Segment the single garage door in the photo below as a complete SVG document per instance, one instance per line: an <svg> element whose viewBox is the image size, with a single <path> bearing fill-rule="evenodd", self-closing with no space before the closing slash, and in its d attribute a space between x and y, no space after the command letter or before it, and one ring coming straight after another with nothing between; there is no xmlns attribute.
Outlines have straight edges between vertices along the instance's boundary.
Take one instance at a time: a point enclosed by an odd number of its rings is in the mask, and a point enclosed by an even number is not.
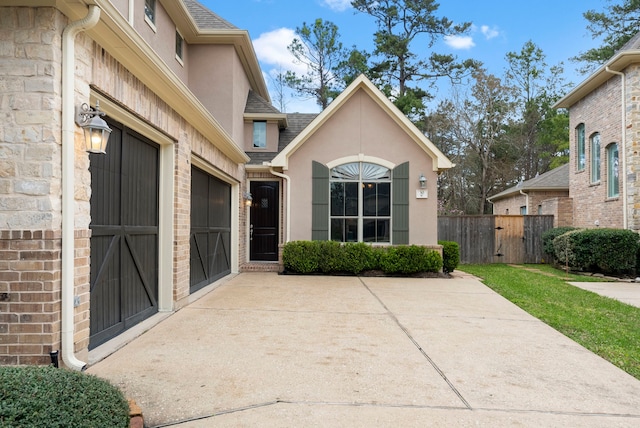
<svg viewBox="0 0 640 428"><path fill-rule="evenodd" d="M113 129L107 148L107 154L90 154L90 166L92 183L91 210L91 238L90 349L105 342L157 312L158 280L159 146L140 135L120 124L109 121L109 126Z"/></svg>
<svg viewBox="0 0 640 428"><path fill-rule="evenodd" d="M198 168L192 166L191 185L191 222L190 245L190 292L196 291L231 272L230 250L231 230L231 186Z"/></svg>

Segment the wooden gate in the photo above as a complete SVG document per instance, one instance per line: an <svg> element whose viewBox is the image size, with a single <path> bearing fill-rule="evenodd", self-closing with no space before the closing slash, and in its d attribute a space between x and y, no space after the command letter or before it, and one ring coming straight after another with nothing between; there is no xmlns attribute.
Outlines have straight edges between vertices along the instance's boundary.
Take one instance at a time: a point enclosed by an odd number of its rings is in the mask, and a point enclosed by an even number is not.
<svg viewBox="0 0 640 428"><path fill-rule="evenodd" d="M158 229L159 207L159 146L122 125L110 121L109 126L113 129L106 154L90 154L91 186L91 213L90 322L90 337L89 350L96 347L157 312L158 284Z"/></svg>
<svg viewBox="0 0 640 428"><path fill-rule="evenodd" d="M533 215L496 216L489 215L485 216L444 216L438 218L438 240L456 241L460 246L461 263L511 263L515 264L532 263L542 263L545 257L542 244L542 233L553 228L553 216L547 215L543 216Z"/></svg>

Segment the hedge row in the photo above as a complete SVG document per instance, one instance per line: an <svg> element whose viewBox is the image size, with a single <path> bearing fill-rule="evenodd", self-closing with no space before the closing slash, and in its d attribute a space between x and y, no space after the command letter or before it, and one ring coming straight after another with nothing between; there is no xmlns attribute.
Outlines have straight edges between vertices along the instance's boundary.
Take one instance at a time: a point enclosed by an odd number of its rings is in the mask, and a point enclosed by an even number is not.
<svg viewBox="0 0 640 428"><path fill-rule="evenodd" d="M287 272L304 274L315 273L322 273L326 274L339 273L359 274L366 271L379 270L390 275L408 275L426 272L439 272L443 267L443 259L438 252L416 245L407 246L373 247L365 243L341 243L333 241L294 241L286 244L283 249L283 264ZM445 255L445 272L453 272L459 261L459 250L456 243L447 243L446 248L442 250Z"/></svg>
<svg viewBox="0 0 640 428"><path fill-rule="evenodd" d="M635 272L638 266L637 261L640 248L640 236L635 231L620 229L590 229L556 228L545 232L542 236L545 252L553 258L555 263L562 265L568 265L570 269L578 271L598 272L616 274L631 273Z"/></svg>
<svg viewBox="0 0 640 428"><path fill-rule="evenodd" d="M129 405L121 391L104 380L84 373L50 367L34 366L0 366L0 427L46 427L51 428L60 427L121 427L125 428L129 426Z"/></svg>

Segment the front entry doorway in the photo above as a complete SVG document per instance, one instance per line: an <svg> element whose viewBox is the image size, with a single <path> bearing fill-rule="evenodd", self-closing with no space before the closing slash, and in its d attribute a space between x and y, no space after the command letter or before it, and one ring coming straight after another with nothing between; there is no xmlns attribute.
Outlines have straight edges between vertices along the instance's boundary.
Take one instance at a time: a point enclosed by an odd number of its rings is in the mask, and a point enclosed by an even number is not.
<svg viewBox="0 0 640 428"><path fill-rule="evenodd" d="M279 202L279 183L276 181L252 181L250 184L250 190L252 197L252 205L250 211L250 257L251 261L278 261L278 246Z"/></svg>

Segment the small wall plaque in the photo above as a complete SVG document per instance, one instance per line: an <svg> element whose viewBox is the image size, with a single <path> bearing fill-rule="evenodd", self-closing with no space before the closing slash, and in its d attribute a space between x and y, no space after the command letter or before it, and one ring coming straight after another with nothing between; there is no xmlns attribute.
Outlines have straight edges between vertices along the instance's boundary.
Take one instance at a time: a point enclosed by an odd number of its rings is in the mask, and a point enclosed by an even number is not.
<svg viewBox="0 0 640 428"><path fill-rule="evenodd" d="M416 199L427 199L428 197L428 191L425 189L417 189L416 192Z"/></svg>

